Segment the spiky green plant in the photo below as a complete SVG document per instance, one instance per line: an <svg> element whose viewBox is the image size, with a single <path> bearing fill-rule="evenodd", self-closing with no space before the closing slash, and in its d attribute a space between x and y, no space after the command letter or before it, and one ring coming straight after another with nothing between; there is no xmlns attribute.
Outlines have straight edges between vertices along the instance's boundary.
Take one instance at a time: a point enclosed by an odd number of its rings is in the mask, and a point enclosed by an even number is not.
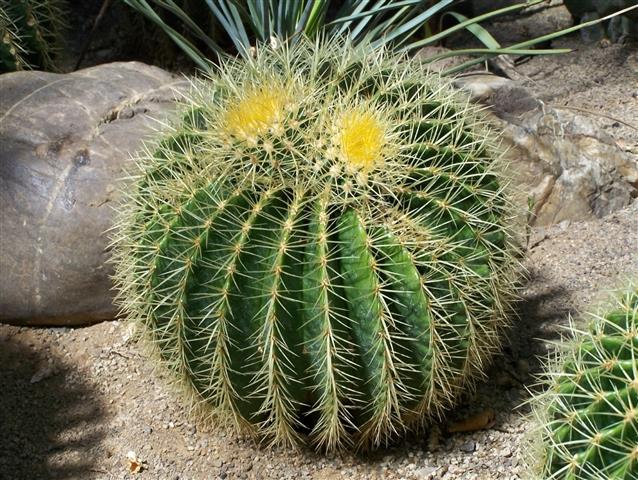
<svg viewBox="0 0 638 480"><path fill-rule="evenodd" d="M588 331L580 333L573 342L568 343L555 366L550 367L549 389L534 401L543 441L539 476L544 479L577 480L634 480L638 478L638 282L608 306L595 314Z"/></svg>
<svg viewBox="0 0 638 480"><path fill-rule="evenodd" d="M448 73L454 73L494 56L504 54L525 55L566 53L567 49L535 49L530 47L581 27L576 27L504 48L479 23L495 17L519 11L542 3L546 0L530 0L491 11L473 18L468 18L457 12L449 12L461 2L453 0L345 0L341 1L323 0L123 0L129 5L160 27L200 67L208 69L213 58L226 55L232 50L249 58L255 45L282 42L294 43L309 38L336 36L349 39L352 43L370 43L376 47L390 47L410 51L439 42L459 30L466 29L486 48L472 48L449 52L442 56L471 55L478 57L454 68ZM435 34L437 24L443 12L458 23ZM427 37L415 40L422 32ZM440 57L436 55L428 60L435 61ZM225 45L225 41L230 41L232 49Z"/></svg>
<svg viewBox="0 0 638 480"><path fill-rule="evenodd" d="M63 14L65 4L63 0L0 0L0 72L14 71L30 68L40 68L51 70L55 68L55 58L61 31L64 27Z"/></svg>
<svg viewBox="0 0 638 480"><path fill-rule="evenodd" d="M321 449L376 446L443 413L475 381L499 345L499 335L506 324L517 264L510 229L509 205L496 167L499 156L494 137L480 111L416 61L359 46L302 42L296 46L258 49L255 58L228 60L194 91L184 121L141 158L135 186L129 188L114 235L116 278L124 314L142 325L161 360L188 389L203 412L278 444L293 445L306 441Z"/></svg>
<svg viewBox="0 0 638 480"><path fill-rule="evenodd" d="M235 51L244 56L250 56L253 45L268 43L273 40L294 42L305 37L313 38L317 35L347 35L353 43L361 40L385 42L395 38L401 44L436 14L453 4L455 0L403 0L398 2L390 0L347 0L338 2L326 0L123 0L129 5L162 28L183 50L201 66L208 67L207 55L224 55L228 50L219 44L229 39ZM171 14L178 22L178 28L167 22L167 14ZM196 17L192 9L196 7L200 8ZM219 27L212 30L212 24Z"/></svg>

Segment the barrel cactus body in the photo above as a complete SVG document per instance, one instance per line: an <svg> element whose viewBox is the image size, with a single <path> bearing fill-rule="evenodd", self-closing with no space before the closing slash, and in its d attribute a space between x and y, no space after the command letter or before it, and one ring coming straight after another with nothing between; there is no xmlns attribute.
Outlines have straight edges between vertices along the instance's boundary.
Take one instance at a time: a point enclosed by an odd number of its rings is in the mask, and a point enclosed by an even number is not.
<svg viewBox="0 0 638 480"><path fill-rule="evenodd" d="M322 449L376 446L441 414L478 377L498 343L510 305L517 262L510 231L510 208L494 166L499 156L478 110L417 63L382 52L333 44L324 47L302 44L293 48L259 49L254 60L230 60L195 90L183 122L140 159L141 170L123 208L114 241L119 297L125 314L143 324L162 361L185 383L203 410L274 443L292 445L306 442Z"/></svg>
<svg viewBox="0 0 638 480"><path fill-rule="evenodd" d="M542 422L543 448L544 452L541 478L566 480L603 479L629 480L638 478L638 287L633 287L620 297L612 307L595 316L590 329L576 340L562 355L558 367L550 376L551 388L537 400L537 412Z"/></svg>
<svg viewBox="0 0 638 480"><path fill-rule="evenodd" d="M63 16L64 4L63 0L0 0L0 72L14 71L30 68L38 68L50 70L55 68L55 57L61 32L64 25Z"/></svg>

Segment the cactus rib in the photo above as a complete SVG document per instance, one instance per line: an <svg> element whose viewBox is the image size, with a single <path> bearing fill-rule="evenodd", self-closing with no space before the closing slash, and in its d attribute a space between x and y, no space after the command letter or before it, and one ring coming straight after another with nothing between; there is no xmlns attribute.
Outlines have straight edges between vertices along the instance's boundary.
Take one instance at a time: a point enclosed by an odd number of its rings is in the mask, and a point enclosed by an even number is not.
<svg viewBox="0 0 638 480"><path fill-rule="evenodd" d="M638 478L638 287L633 286L617 297L612 305L601 308L599 313L591 315L593 319L589 329L565 347L555 368L550 368L548 391L534 400L544 451L542 463L538 467L542 478L578 480L583 479L611 479L628 480Z"/></svg>
<svg viewBox="0 0 638 480"><path fill-rule="evenodd" d="M59 43L65 24L63 19L66 6L64 0L0 0L0 73L30 68L55 69L55 58L59 50Z"/></svg>

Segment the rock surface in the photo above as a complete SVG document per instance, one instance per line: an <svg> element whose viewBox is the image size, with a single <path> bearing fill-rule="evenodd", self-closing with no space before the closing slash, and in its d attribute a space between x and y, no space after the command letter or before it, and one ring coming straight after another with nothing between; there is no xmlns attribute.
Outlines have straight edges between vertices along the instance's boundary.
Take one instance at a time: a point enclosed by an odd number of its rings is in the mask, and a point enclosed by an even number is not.
<svg viewBox="0 0 638 480"><path fill-rule="evenodd" d="M0 202L3 208L0 224L2 251L0 264L0 321L22 324L78 325L115 317L116 313L112 300L106 231L110 229L118 180L124 176L123 168L143 139L159 128L175 106L175 88L185 88L185 82L160 69L139 63L113 63L65 75L40 72L20 72L0 76Z"/></svg>
<svg viewBox="0 0 638 480"><path fill-rule="evenodd" d="M491 107L494 119L503 132L503 145L509 149L508 158L514 183L521 194L519 200L523 209L529 197L532 206L531 225L545 226L568 220L581 220L602 217L627 205L638 195L638 156L622 149L609 134L602 129L589 117L567 109L549 107L531 94L517 82L489 74L475 74L458 78L455 83L470 93L472 98Z"/></svg>

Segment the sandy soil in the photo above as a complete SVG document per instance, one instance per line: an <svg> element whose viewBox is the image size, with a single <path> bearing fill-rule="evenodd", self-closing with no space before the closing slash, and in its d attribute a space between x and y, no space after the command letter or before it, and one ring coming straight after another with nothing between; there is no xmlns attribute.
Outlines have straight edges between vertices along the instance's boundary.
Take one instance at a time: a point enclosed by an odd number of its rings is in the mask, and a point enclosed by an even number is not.
<svg viewBox="0 0 638 480"><path fill-rule="evenodd" d="M55 328L37 329L0 325L0 463L0 479L183 479L366 479L370 478L409 479L520 479L525 472L521 453L526 448L523 438L533 425L524 416L528 408L520 407L541 368L540 361L570 316L581 310L627 275L638 276L638 201L629 207L598 221L562 224L533 232L525 262L529 272L518 309L520 317L514 325L502 355L496 358L485 383L480 384L476 393L465 397L447 422L372 455L321 456L310 451L290 452L257 447L249 440L215 428L197 426L161 371L156 372L126 324L116 321L78 329ZM578 50L562 57L535 58L517 68L537 94L548 102L588 110L599 117L600 122L627 150L638 149L637 131L625 124L638 125L638 76L637 45L584 46L576 36L563 41ZM446 433L451 424L494 411L496 423L488 429L466 433ZM552 29L570 24L563 7L542 13L541 28ZM143 465L142 472L133 475L127 455L131 450ZM534 19L519 35L536 34Z"/></svg>

